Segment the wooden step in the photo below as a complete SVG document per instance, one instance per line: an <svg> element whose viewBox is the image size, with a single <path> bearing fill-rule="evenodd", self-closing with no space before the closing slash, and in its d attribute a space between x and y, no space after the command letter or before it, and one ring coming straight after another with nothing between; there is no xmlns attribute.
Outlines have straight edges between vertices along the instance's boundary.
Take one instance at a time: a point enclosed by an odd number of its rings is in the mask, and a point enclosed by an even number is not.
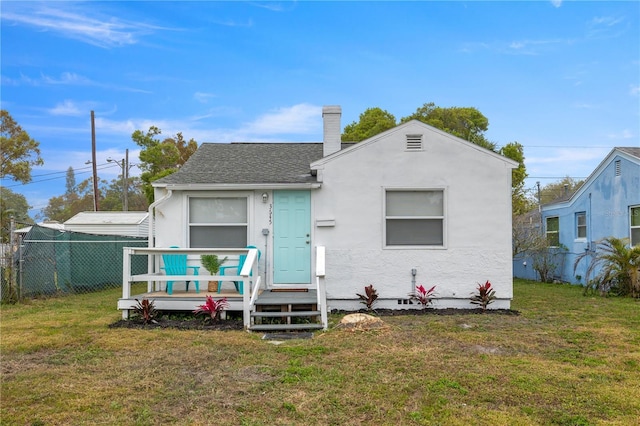
<svg viewBox="0 0 640 426"><path fill-rule="evenodd" d="M311 317L320 316L320 311L294 311L286 312L288 311L283 312L277 311L278 312L271 311L267 312L252 312L251 315L253 317L261 317L265 318L270 317L270 318L285 317L304 317L308 316Z"/></svg>
<svg viewBox="0 0 640 426"><path fill-rule="evenodd" d="M275 331L298 330L319 330L323 328L321 324L312 323L310 324L255 324L250 326L249 329L251 331Z"/></svg>
<svg viewBox="0 0 640 426"><path fill-rule="evenodd" d="M304 304L318 304L317 298L313 297L309 297L299 298L293 299L285 297L270 297L269 299L263 298L259 298L255 301L255 305L258 306L288 305L289 304L293 305Z"/></svg>
<svg viewBox="0 0 640 426"><path fill-rule="evenodd" d="M266 291L259 295L255 303L256 306L263 305L261 306L276 305L285 305L292 304L290 305L305 304L317 304L317 292L314 290L310 290L305 292L287 291Z"/></svg>

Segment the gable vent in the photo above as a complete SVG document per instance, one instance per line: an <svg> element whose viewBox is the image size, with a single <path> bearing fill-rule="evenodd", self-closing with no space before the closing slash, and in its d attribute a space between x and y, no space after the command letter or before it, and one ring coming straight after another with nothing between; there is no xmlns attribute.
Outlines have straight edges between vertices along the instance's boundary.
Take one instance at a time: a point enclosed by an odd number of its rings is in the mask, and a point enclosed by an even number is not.
<svg viewBox="0 0 640 426"><path fill-rule="evenodd" d="M615 163L615 176L620 176L621 174L621 162L620 160L616 160Z"/></svg>
<svg viewBox="0 0 640 426"><path fill-rule="evenodd" d="M420 151L423 149L422 140L422 135L406 135L406 149L410 151Z"/></svg>

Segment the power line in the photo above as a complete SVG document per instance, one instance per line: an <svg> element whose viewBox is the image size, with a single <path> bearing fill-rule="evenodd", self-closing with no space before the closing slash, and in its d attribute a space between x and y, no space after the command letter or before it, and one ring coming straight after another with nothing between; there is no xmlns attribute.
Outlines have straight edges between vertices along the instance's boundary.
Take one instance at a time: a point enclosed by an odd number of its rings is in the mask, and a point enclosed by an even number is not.
<svg viewBox="0 0 640 426"><path fill-rule="evenodd" d="M66 174L68 170L67 171L63 171L53 172L36 175L32 175L32 177L36 178L39 177L52 175L61 174ZM91 169L91 167L89 166L87 167L83 167L76 169L74 169L74 172L77 172L79 170L84 170ZM101 166L103 165L98 165Z"/></svg>
<svg viewBox="0 0 640 426"><path fill-rule="evenodd" d="M533 176L527 176L527 179L562 179L566 178L577 179L586 179L586 177L576 177L570 176L564 175L566 176L543 176L539 177Z"/></svg>
<svg viewBox="0 0 640 426"><path fill-rule="evenodd" d="M68 172L63 172L65 176L57 176L44 179L37 180L33 180L29 182L25 183L16 183L12 185L2 185L6 188L9 188L28 185L38 183L59 179L66 178L66 174ZM99 165L98 169L101 170L112 168L116 167L116 165L110 164ZM62 173L62 172L55 172L47 174L39 175L40 176L45 176ZM86 170L77 174L85 174L90 172L90 170ZM74 174L76 174L75 171L74 169ZM82 168L85 169L87 168Z"/></svg>
<svg viewBox="0 0 640 426"><path fill-rule="evenodd" d="M612 149L615 147L609 146L550 146L530 145L523 145L524 148L548 148L569 149Z"/></svg>

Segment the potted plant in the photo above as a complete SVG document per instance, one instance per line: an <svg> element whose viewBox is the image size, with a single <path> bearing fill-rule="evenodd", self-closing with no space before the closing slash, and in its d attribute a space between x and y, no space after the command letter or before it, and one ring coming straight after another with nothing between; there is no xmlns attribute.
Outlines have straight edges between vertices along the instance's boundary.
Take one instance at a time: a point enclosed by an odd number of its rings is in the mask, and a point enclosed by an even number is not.
<svg viewBox="0 0 640 426"><path fill-rule="evenodd" d="M209 271L211 275L217 275L219 271L220 267L227 259L227 257L221 260L220 260L218 256L214 254L207 254L205 255L201 255L201 262L204 268ZM217 291L218 285L218 281L208 281L208 292Z"/></svg>

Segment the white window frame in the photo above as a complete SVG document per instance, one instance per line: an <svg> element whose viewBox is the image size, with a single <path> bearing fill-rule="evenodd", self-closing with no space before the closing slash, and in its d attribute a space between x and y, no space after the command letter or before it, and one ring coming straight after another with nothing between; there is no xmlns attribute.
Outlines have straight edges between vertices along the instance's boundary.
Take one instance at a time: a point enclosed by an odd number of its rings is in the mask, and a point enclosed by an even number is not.
<svg viewBox="0 0 640 426"><path fill-rule="evenodd" d="M545 235L549 244L550 247L559 247L560 245L560 220L559 216L549 216L545 218ZM558 227L557 231L549 231L549 220L552 219L556 219L558 223ZM557 241L557 245L555 245L551 244L550 239L550 235L555 233Z"/></svg>
<svg viewBox="0 0 640 426"><path fill-rule="evenodd" d="M638 241L634 241L633 236L633 232L635 229L637 233L640 233L640 205L629 206L629 216L630 234L629 232L630 244L633 246L640 245L640 238L638 238ZM637 217L637 225L634 225L634 217Z"/></svg>
<svg viewBox="0 0 640 426"><path fill-rule="evenodd" d="M409 248L422 249L445 249L447 244L447 193L446 189L441 187L429 188L394 188L388 187L383 189L382 193L383 207L382 205L383 224L383 248L388 249L405 249ZM387 225L389 220L440 220L442 223L442 240L441 244L413 244L409 245L389 244L387 240ZM387 214L387 192L438 192L442 194L442 215L415 216L395 216Z"/></svg>
<svg viewBox="0 0 640 426"><path fill-rule="evenodd" d="M575 233L576 231L575 239L578 241L586 241L588 236L587 221L587 216L585 211L575 213ZM580 236L580 231L582 228L584 231L584 236ZM582 224L580 224L580 220L581 216L585 222Z"/></svg>
<svg viewBox="0 0 640 426"><path fill-rule="evenodd" d="M203 227L201 228L221 227L244 227L245 229L244 243L236 247L238 248L242 248L248 245L250 228L250 205L251 199L249 195L245 194L232 194L216 195L191 195L187 196L187 201L186 205L187 209L186 213L187 229L187 243L188 247L192 247L191 234L192 228ZM191 216L190 212L192 200L199 200L197 199L218 200L232 199L235 200L244 199L246 211L245 214L246 220L241 222L222 222L218 221L204 222L191 222ZM213 245L218 247L221 245L215 243ZM226 248L237 248L235 247L223 247Z"/></svg>

